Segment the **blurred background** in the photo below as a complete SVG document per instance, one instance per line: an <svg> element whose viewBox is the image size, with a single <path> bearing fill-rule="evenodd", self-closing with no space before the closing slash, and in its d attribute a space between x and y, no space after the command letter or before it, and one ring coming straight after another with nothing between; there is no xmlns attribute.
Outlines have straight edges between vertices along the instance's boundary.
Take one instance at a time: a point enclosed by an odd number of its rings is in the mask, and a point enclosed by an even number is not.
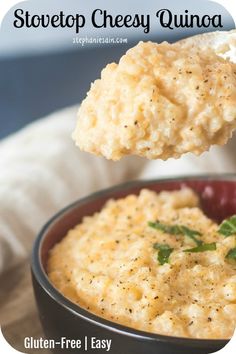
<svg viewBox="0 0 236 354"><path fill-rule="evenodd" d="M101 69L109 62L116 61L127 49L135 44L140 40L151 40L159 42L164 40L173 41L197 33L215 30L211 28L193 29L180 29L173 31L169 29L159 28L155 14L160 8L169 8L175 14L183 13L185 9L189 9L189 13L202 15L207 14L212 15L218 13L222 15L224 27L222 30L228 30L235 27L232 18L222 6L213 2L205 0L167 0L163 1L149 0L148 4L142 0L131 0L122 2L105 0L96 0L96 6L93 0L87 0L83 2L75 0L35 0L21 2L12 8L4 18L0 31L0 138L2 138L26 125L26 124L60 108L79 103L88 90L91 82L99 77ZM144 34L142 29L123 28L117 29L94 29L87 20L86 28L82 29L80 34L76 35L74 29L56 28L27 28L17 29L13 27L14 12L18 7L27 10L32 14L55 14L62 10L67 14L79 13L88 17L95 8L105 9L111 14L151 14L151 30L149 34ZM87 44L83 47L79 44L73 44L73 37L116 37L127 39L127 43L113 45L109 44Z"/></svg>
<svg viewBox="0 0 236 354"><path fill-rule="evenodd" d="M141 40L152 40L158 42L165 40L172 42L190 35L214 30L213 28L165 29L159 27L155 14L160 9L170 9L173 14L182 14L187 8L190 14L205 15L221 14L224 27L221 30L229 30L235 27L232 17L223 7L213 1L203 0L119 0L85 0L30 0L21 2L10 10L4 18L0 28L0 140L0 235L0 321L4 335L13 346L24 352L23 341L24 336L42 337L42 332L33 298L29 268L29 259L33 242L42 225L57 211L77 199L103 188L137 178L158 178L175 174L187 174L236 172L235 140L223 148L214 148L200 157L186 156L178 160L145 162L146 160L133 157L125 158L116 163L82 152L74 146L71 135L75 122L77 107L88 91L91 82L100 76L100 71L107 63L118 60L125 51ZM62 28L13 28L14 10L20 8L33 14L57 14L62 10L66 15L79 13L89 19L93 10L99 8L113 15L142 14L151 16L151 32L145 35L142 28L94 29L88 20L85 28L77 36L74 29ZM118 44L87 44L83 46L72 42L84 37L93 38L118 38L124 43ZM30 123L37 120L37 122L9 139L3 139ZM44 121L39 119L53 112L69 106L75 106L56 113ZM43 354L48 354L47 350L39 352Z"/></svg>

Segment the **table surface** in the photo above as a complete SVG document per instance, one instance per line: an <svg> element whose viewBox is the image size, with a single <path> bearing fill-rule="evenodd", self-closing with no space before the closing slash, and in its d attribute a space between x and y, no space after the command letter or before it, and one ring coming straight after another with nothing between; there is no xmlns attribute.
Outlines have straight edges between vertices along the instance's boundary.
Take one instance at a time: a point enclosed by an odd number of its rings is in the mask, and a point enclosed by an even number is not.
<svg viewBox="0 0 236 354"><path fill-rule="evenodd" d="M1 277L1 284L5 284L0 289L0 306L1 310L0 315L0 320L2 332L7 341L16 349L21 352L25 353L24 342L24 337L32 337L36 339L44 336L40 322L34 298L30 273L30 261L27 259L16 267L15 267ZM35 354L39 352L37 349L27 350L27 354ZM42 354L49 354L52 352L43 348L40 352Z"/></svg>

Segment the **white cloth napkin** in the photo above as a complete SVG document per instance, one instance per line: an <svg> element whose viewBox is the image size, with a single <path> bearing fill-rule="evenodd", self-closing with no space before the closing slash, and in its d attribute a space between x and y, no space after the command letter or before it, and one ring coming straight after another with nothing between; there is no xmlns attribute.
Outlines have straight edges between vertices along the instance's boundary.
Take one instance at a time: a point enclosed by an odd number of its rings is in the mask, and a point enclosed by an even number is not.
<svg viewBox="0 0 236 354"><path fill-rule="evenodd" d="M71 107L55 113L28 126L0 143L0 274L29 255L33 240L43 225L53 214L75 200L100 189L137 177L146 162L137 158L127 158L120 162L116 163L82 152L76 146L70 137L75 125L77 107Z"/></svg>

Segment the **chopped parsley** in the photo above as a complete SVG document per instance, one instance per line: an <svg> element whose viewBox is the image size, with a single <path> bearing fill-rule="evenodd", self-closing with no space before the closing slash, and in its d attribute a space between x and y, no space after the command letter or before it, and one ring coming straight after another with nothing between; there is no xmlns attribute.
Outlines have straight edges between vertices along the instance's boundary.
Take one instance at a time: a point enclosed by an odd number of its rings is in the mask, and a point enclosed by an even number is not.
<svg viewBox="0 0 236 354"><path fill-rule="evenodd" d="M236 262L236 247L231 249L230 249L226 256L226 259L233 260L235 260Z"/></svg>
<svg viewBox="0 0 236 354"><path fill-rule="evenodd" d="M152 222L148 222L149 226L155 229L171 235L182 235L187 237L191 239L195 242L197 246L193 248L186 249L182 252L191 253L197 253L209 251L216 251L217 247L215 242L211 243L205 243L198 238L203 235L199 231L191 229L184 225L177 225L179 224L170 225L162 223L158 221ZM229 218L224 220L219 226L218 233L226 237L232 236L236 235L236 215L234 215ZM160 265L162 265L169 262L169 258L174 249L167 244L154 243L153 248L158 251L158 260ZM230 249L225 258L229 260L233 260L236 261L236 247L231 249Z"/></svg>
<svg viewBox="0 0 236 354"><path fill-rule="evenodd" d="M188 237L194 241L199 247L203 242L196 237L197 236L202 236L202 234L198 231L190 229L187 227L183 225L169 225L161 223L158 221L154 222L148 222L148 225L153 228L157 230L159 230L165 233L167 233L173 235L183 235Z"/></svg>
<svg viewBox="0 0 236 354"><path fill-rule="evenodd" d="M162 265L169 262L169 258L174 249L169 246L170 245L164 244L155 243L153 246L154 249L157 250L158 250L158 255L157 259L158 259L160 265Z"/></svg>
<svg viewBox="0 0 236 354"><path fill-rule="evenodd" d="M193 253L203 252L208 251L214 251L218 248L216 248L216 243L214 242L215 243L202 244L194 248L184 250L184 252Z"/></svg>
<svg viewBox="0 0 236 354"><path fill-rule="evenodd" d="M218 230L218 232L226 237L233 236L231 235L236 235L236 215L234 215L229 218L223 221L220 226Z"/></svg>

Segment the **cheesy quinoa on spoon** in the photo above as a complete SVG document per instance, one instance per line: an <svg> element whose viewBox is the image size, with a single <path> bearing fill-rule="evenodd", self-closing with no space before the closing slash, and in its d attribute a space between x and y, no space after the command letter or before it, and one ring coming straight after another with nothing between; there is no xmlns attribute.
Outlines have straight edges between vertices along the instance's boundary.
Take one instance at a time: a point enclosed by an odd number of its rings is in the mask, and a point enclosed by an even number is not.
<svg viewBox="0 0 236 354"><path fill-rule="evenodd" d="M73 134L74 141L82 150L104 156L108 159L117 160L126 155L134 154L151 159L159 158L165 160L171 157L178 158L184 153L191 152L198 155L207 150L214 144L221 145L225 144L236 127L236 65L230 61L222 58L210 46L194 46L194 36L191 45L186 45L185 41L173 44L165 43L142 42L129 50L120 60L118 64L114 63L110 64L102 71L101 78L93 83L79 110L77 126Z"/></svg>

